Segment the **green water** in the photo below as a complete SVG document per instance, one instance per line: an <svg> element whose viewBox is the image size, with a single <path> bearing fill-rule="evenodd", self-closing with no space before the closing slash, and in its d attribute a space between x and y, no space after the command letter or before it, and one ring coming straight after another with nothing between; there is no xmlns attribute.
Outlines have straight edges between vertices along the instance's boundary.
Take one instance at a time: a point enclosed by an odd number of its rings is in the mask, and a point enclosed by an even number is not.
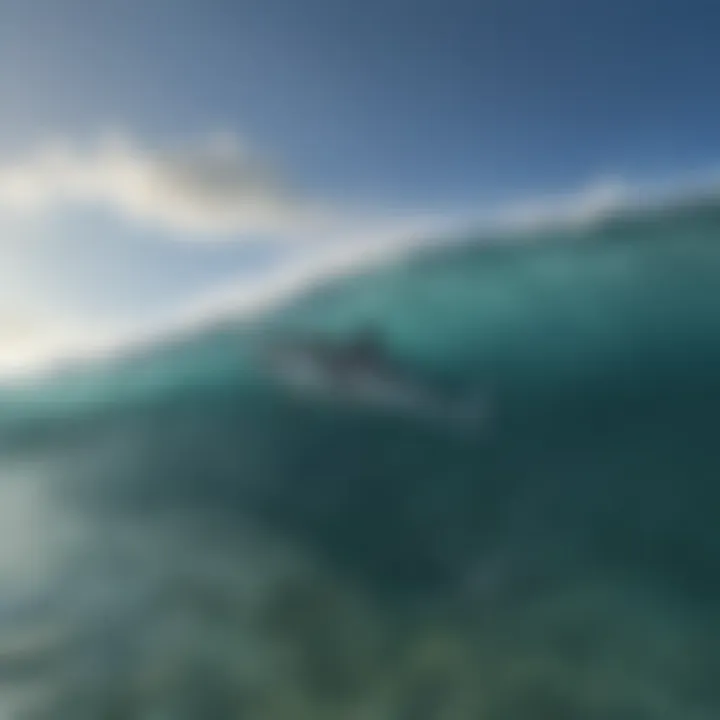
<svg viewBox="0 0 720 720"><path fill-rule="evenodd" d="M720 505L717 407L720 399L720 251L720 210L707 203L613 219L595 227L492 240L429 252L309 293L255 323L229 322L118 364L7 394L0 440L9 513L38 529L7 536L17 547L0 566L8 647L0 681L38 706L28 718L293 718L544 720L588 718L715 718L720 712ZM382 329L395 358L425 382L462 393L484 392L493 404L492 422L470 433L366 410L329 406L296 397L266 382L250 361L253 337L290 328L346 337L370 321ZM31 560L43 565L29 580L24 569ZM20 488L38 488L30 502Z"/></svg>

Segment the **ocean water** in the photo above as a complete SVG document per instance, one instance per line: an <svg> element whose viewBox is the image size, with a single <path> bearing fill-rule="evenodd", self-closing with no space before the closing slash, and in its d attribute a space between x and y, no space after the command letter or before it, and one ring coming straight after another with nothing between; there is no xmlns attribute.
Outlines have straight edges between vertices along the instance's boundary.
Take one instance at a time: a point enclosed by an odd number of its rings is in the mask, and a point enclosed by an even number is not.
<svg viewBox="0 0 720 720"><path fill-rule="evenodd" d="M426 250L344 279L317 285L263 316L225 319L182 337L21 387L7 386L0 398L0 718L92 719L443 720L710 720L720 713L720 209L713 200L622 214L588 225L482 236ZM268 380L254 363L253 347L267 335L309 331L345 338L369 323L381 329L396 361L429 387L486 398L493 408L489 422L462 432L447 424L300 398Z"/></svg>

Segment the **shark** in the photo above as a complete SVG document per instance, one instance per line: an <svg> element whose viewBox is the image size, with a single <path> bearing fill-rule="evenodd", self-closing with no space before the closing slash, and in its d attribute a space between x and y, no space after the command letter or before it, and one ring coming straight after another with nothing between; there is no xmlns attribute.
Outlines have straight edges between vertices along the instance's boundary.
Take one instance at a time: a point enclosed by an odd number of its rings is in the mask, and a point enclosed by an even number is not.
<svg viewBox="0 0 720 720"><path fill-rule="evenodd" d="M487 420L490 413L486 394L458 397L442 390L428 381L417 377L406 364L399 362L390 351L380 332L373 328L365 328L346 341L331 340L318 335L311 335L289 338L270 344L262 355L263 370L276 382L293 393L312 399L326 401L350 407L469 426L474 426Z"/></svg>

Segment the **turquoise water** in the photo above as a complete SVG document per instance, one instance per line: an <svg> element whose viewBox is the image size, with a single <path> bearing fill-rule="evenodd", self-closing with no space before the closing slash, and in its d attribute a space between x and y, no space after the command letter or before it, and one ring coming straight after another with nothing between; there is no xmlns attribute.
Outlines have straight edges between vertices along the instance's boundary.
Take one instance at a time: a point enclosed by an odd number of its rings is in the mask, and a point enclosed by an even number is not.
<svg viewBox="0 0 720 720"><path fill-rule="evenodd" d="M6 390L0 418L0 545L0 621L6 625L0 680L32 718L347 718L398 719L715 718L720 712L720 488L717 409L720 398L720 210L711 201L615 217L590 227L506 235L431 250L307 292L283 307L251 321L227 320L165 346L21 390ZM470 433L433 423L317 403L270 385L252 362L254 341L269 334L307 329L342 338L369 322L381 328L396 359L433 387L488 396L493 408L491 423Z"/></svg>

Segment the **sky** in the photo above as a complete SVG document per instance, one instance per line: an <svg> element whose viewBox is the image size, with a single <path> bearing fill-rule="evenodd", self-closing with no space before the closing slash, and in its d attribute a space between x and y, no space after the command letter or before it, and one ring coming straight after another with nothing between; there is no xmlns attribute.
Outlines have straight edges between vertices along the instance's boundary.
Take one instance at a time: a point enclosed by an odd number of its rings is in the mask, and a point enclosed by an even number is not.
<svg viewBox="0 0 720 720"><path fill-rule="evenodd" d="M422 218L456 218L519 199L574 191L611 177L628 182L668 179L715 167L720 159L720 96L718 92L720 6L705 0L333 0L0 0L0 336L5 354L16 358L88 333L170 315L231 287L253 284L336 244L388 236L388 228L422 227Z"/></svg>

